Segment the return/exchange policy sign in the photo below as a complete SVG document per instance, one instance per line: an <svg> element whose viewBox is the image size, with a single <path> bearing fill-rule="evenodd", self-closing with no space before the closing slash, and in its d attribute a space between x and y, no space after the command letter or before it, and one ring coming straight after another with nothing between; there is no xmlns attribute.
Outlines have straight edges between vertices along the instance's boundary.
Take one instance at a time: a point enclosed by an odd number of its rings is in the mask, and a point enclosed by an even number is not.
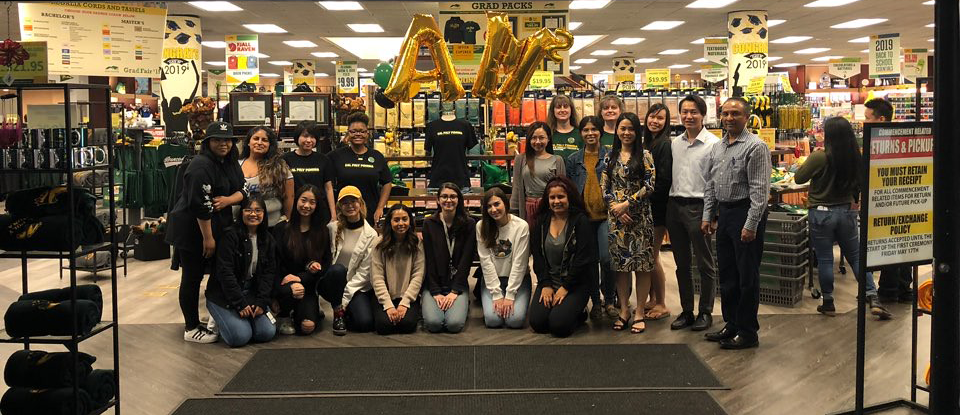
<svg viewBox="0 0 960 415"><path fill-rule="evenodd" d="M868 270L887 265L928 263L932 260L933 234L933 142L932 123L900 123L866 124L864 131L864 155L868 181L868 186L863 195L864 203L861 215L861 224L864 228L866 249L866 266Z"/></svg>

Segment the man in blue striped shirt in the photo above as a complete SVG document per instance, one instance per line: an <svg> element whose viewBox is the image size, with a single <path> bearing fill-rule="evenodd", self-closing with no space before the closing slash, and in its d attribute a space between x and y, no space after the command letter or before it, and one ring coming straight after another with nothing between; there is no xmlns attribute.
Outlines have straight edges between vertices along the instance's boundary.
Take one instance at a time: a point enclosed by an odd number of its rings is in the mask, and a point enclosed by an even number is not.
<svg viewBox="0 0 960 415"><path fill-rule="evenodd" d="M721 289L721 309L726 325L720 331L706 334L706 340L718 342L723 349L744 349L758 346L759 269L763 248L763 241L770 187L771 155L768 146L746 128L751 106L743 98L735 97L724 102L721 111L721 121L726 132L722 140L714 145L707 162L708 175L704 198L704 207L701 230L706 234L716 233L718 272Z"/></svg>

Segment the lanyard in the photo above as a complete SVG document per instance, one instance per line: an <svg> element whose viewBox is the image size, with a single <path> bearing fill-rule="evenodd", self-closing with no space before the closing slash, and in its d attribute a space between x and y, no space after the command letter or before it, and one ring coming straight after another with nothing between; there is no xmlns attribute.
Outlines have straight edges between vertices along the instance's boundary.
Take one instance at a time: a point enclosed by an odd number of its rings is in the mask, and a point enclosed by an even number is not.
<svg viewBox="0 0 960 415"><path fill-rule="evenodd" d="M448 248L448 253L451 259L451 263L453 260L453 253L455 244L455 240L449 233L449 229L446 223L441 216L441 222L443 226L446 241Z"/></svg>

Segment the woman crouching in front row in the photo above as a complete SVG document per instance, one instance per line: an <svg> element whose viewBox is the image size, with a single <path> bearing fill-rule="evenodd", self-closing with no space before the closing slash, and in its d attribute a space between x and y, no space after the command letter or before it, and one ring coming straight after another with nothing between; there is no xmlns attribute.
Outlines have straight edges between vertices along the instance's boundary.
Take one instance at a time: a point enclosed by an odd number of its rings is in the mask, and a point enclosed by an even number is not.
<svg viewBox="0 0 960 415"><path fill-rule="evenodd" d="M416 330L420 317L420 305L418 299L424 276L424 254L422 245L414 229L413 216L409 208L401 204L392 206L386 216L381 235L374 247L371 260L371 282L378 301L373 307L374 327L378 334L412 333Z"/></svg>

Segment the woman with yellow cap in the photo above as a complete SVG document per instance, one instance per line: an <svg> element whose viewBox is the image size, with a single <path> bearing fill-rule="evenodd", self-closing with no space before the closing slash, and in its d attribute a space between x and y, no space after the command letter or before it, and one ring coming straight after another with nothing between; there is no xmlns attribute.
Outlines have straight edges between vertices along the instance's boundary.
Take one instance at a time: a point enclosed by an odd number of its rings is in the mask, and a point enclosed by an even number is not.
<svg viewBox="0 0 960 415"><path fill-rule="evenodd" d="M377 232L365 219L367 212L364 200L359 189L354 186L346 186L338 193L336 209L336 220L328 224L333 258L331 267L328 272L328 277L347 280L340 307L334 309L333 332L337 335L344 335L348 329L357 332L368 332L373 330L374 325L371 305L376 302L370 280L370 254L374 242L378 236Z"/></svg>

